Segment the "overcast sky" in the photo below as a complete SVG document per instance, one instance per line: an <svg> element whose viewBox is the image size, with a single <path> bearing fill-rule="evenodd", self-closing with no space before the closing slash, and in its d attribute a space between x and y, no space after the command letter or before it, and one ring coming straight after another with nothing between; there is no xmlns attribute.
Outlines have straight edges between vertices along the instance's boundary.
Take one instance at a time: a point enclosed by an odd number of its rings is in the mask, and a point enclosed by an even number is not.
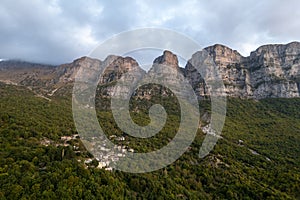
<svg viewBox="0 0 300 200"><path fill-rule="evenodd" d="M23 0L1 0L0 7L0 59L20 59L30 61L57 64L70 62L76 58L87 55L100 43L114 35L124 31L147 27L167 28L184 34L194 39L202 48L216 43L221 43L239 51L242 55L247 56L260 45L270 43L287 43L293 41L300 41L300 0L294 0L208 0L184 0L180 1L172 0L151 0L147 1L137 0L109 0L105 1L89 0Z"/></svg>

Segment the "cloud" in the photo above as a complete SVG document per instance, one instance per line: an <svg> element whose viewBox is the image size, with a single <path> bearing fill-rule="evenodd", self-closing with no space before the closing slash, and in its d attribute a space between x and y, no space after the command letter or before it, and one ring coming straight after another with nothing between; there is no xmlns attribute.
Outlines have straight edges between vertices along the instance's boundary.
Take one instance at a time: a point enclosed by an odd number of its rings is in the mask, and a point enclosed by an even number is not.
<svg viewBox="0 0 300 200"><path fill-rule="evenodd" d="M286 43L291 41L300 40L300 10L299 12L300 2L296 0L281 1L277 0L269 0L263 1L255 0L247 1L229 0L219 1L215 0L207 1L197 0L175 1L170 0L162 1L157 0L147 1L126 1L118 0L108 1L86 0L75 0L71 2L60 0L47 1L47 0L16 1L2 0L0 6L0 58L16 58L31 61L55 64L69 62L78 57L88 54L101 42L120 32L145 27L158 27L171 29L187 35L195 40L203 47L217 43L221 43L238 50L245 56L260 45L268 43Z"/></svg>

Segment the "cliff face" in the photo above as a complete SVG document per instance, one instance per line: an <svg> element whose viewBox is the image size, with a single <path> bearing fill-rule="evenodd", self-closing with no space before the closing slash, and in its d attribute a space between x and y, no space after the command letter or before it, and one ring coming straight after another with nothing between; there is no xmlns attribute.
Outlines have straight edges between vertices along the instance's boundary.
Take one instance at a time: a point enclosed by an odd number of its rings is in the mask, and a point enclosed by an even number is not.
<svg viewBox="0 0 300 200"><path fill-rule="evenodd" d="M116 83L127 71L141 75L135 78L131 75L124 78L131 79L132 83L143 76L149 81L155 77L159 77L166 83L174 85L176 81L183 81L183 76L187 79L200 99L208 98L211 93L211 89L207 83L214 79L213 71L216 70L219 74L224 83L226 95L233 97L263 99L261 98L283 97L288 98L300 96L300 43L294 42L284 45L265 45L252 52L250 56L246 57L241 56L238 52L222 45L217 44L206 48L201 51L195 53L186 65L184 69L179 68L177 56L171 52L166 50L163 54L154 60L152 67L147 74L142 70L134 59L129 57L113 56L109 56L103 61L86 57L79 58L70 63L57 66L42 65L16 61L4 61L0 62L0 81L8 83L27 86L34 90L51 96L58 90L66 85L70 85L74 82L75 76L79 69L88 71L92 78L95 70L105 69L99 81L100 89L100 93L104 96L110 96L116 93L124 92L128 90L121 86L115 87ZM138 90L135 95L147 97L153 93L158 91L163 95L171 95L170 91L161 87L156 87L156 90L147 86L142 90ZM201 69L201 75L195 68Z"/></svg>
<svg viewBox="0 0 300 200"><path fill-rule="evenodd" d="M171 91L178 93L178 87L176 88L176 84L181 82L184 78L183 74L182 74L178 64L178 59L176 55L169 51L165 50L162 55L155 59L152 66L148 72L144 75L142 83L147 83L141 89L137 90L136 95L145 98L150 98L155 95L170 96L175 95Z"/></svg>
<svg viewBox="0 0 300 200"><path fill-rule="evenodd" d="M249 57L243 57L236 51L221 45L215 45L204 49L210 56L216 65L217 69L220 74L225 86L225 91L228 96L246 98L253 98L258 99L276 97L283 97L287 98L300 96L300 43L295 42L285 45L267 45L260 47L255 51L253 51ZM204 81L210 79L209 73L203 73L202 76L197 72L194 66L197 65L197 60L202 59L195 53L185 68L185 72L186 76L190 81L200 98L202 98L209 95L209 92ZM213 65L207 65L208 71L212 69Z"/></svg>
<svg viewBox="0 0 300 200"><path fill-rule="evenodd" d="M166 65L171 67L178 68L179 68L178 63L178 59L176 55L171 52L167 50L165 50L162 55L155 59L153 63L156 64Z"/></svg>
<svg viewBox="0 0 300 200"><path fill-rule="evenodd" d="M212 73L214 70L220 75L220 79L222 79L225 87L225 94L232 96L246 97L248 88L247 79L247 71L246 67L247 63L245 58L241 56L238 52L231 49L225 46L217 44L213 46L205 48L202 52L198 52L194 54L187 64L185 68L185 73L190 82L200 98L205 98L210 95L210 89L204 81L213 81L214 77ZM202 73L201 74L197 71L195 67L199 67ZM205 63L202 63L202 59L206 59ZM215 63L216 69L214 66L211 62Z"/></svg>
<svg viewBox="0 0 300 200"><path fill-rule="evenodd" d="M250 80L252 88L252 93L254 98L281 97L299 97L300 95L299 85L300 81L300 43L295 42L285 45L266 45L259 48L255 51L251 53L250 57L248 57L248 63L250 76Z"/></svg>
<svg viewBox="0 0 300 200"><path fill-rule="evenodd" d="M140 79L143 73L146 73L139 66L139 64L134 59L130 57L112 56L108 56L103 63L103 66L104 72L100 73L103 75L100 78L99 85L101 86L99 91L102 96L111 96L120 95L124 96L128 95L128 94L130 90L130 86L126 83L127 84L122 84L116 85L117 81L118 80L122 78L123 81L126 82L133 84L139 79Z"/></svg>
<svg viewBox="0 0 300 200"><path fill-rule="evenodd" d="M102 77L101 78L99 83L102 84L108 83L120 79L123 74L127 72L131 71L137 68L139 68L138 64L134 59L130 57L126 57L124 58L120 56L110 56L106 58L105 70Z"/></svg>

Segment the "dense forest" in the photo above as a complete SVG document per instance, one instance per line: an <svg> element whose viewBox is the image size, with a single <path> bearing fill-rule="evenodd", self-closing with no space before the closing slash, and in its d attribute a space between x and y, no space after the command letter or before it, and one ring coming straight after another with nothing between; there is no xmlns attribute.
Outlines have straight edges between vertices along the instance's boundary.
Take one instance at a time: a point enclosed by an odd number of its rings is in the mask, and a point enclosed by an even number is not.
<svg viewBox="0 0 300 200"><path fill-rule="evenodd" d="M202 159L197 156L205 135L200 128L196 137L189 150L185 153L174 163L162 169L150 173L134 174L112 170L112 171L97 168L98 162L90 153L86 151L79 138L73 138L67 141L62 140L62 136L71 136L77 134L73 121L71 99L65 96L56 96L49 100L40 97L24 87L0 84L0 199L173 199L300 199L300 98L285 99L243 100L236 98L228 98L227 115L222 137L209 155ZM147 152L162 147L175 135L179 122L177 106L175 99L163 98L155 101L161 101L169 115L166 124L159 134L149 140L132 138L118 129L109 110L98 109L97 115L101 125L109 137L115 135L126 137L125 141L113 141L117 143L125 143L138 152ZM131 104L132 108L139 107L140 112L132 112L132 117L137 124L144 125L149 122L147 111L148 104L142 100L135 99ZM203 101L199 103L201 112L208 113L210 109L209 102ZM90 163L83 162L88 159L93 159Z"/></svg>

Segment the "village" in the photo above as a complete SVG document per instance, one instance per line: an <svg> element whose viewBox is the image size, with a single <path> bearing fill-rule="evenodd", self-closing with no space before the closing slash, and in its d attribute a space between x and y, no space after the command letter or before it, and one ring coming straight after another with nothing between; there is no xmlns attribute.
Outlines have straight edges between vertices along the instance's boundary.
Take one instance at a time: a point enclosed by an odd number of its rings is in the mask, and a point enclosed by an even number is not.
<svg viewBox="0 0 300 200"><path fill-rule="evenodd" d="M128 147L124 145L114 145L112 149L107 147L105 142L104 144L102 139L100 143L98 137L91 137L88 145L92 145L93 158L89 157L87 158L79 156L79 158L77 161L84 164L86 168L93 167L99 168L100 169L104 169L108 171L112 171L113 169L112 165L120 159L120 158L125 157L128 152L134 153L134 149ZM40 143L45 146L53 145L57 147L60 146L68 147L70 146L76 155L81 155L82 152L87 150L83 146L82 141L81 143L79 134L75 134L70 136L61 136L60 142L55 142L47 138L43 138ZM109 138L111 140L120 141L124 141L126 137L122 136L111 135ZM62 153L62 158L64 155L64 150Z"/></svg>

